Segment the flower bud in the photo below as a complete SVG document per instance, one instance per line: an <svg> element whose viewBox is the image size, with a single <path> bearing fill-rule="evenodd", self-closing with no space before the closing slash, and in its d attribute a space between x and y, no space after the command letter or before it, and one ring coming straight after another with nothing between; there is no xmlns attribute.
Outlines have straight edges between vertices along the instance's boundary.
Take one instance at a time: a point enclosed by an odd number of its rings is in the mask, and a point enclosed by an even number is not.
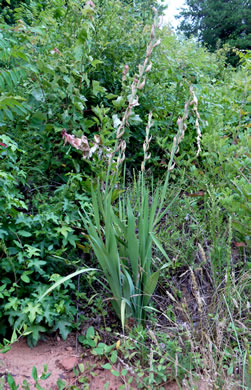
<svg viewBox="0 0 251 390"><path fill-rule="evenodd" d="M154 43L153 48L154 48L160 44L161 42L160 38Z"/></svg>
<svg viewBox="0 0 251 390"><path fill-rule="evenodd" d="M150 62L150 63L147 67L145 71L145 73L149 72L151 70L152 66L152 62Z"/></svg>
<svg viewBox="0 0 251 390"><path fill-rule="evenodd" d="M145 160L147 161L148 160L151 158L151 153L147 153L149 154L146 154Z"/></svg>
<svg viewBox="0 0 251 390"><path fill-rule="evenodd" d="M62 55L60 51L55 47L55 48L50 51L50 52L52 55L56 53Z"/></svg>
<svg viewBox="0 0 251 390"><path fill-rule="evenodd" d="M150 43L147 47L146 57L150 57L150 56L152 52L153 46L151 41Z"/></svg>
<svg viewBox="0 0 251 390"><path fill-rule="evenodd" d="M94 136L94 140L96 144L100 144L101 142L100 136L96 134Z"/></svg>
<svg viewBox="0 0 251 390"><path fill-rule="evenodd" d="M125 81L127 73L128 73L129 69L129 65L126 64L124 67L124 69L122 75L122 81Z"/></svg>
<svg viewBox="0 0 251 390"><path fill-rule="evenodd" d="M144 88L145 82L145 80L146 82L145 77L142 82L140 84L139 83L137 87L140 91L141 90Z"/></svg>
<svg viewBox="0 0 251 390"><path fill-rule="evenodd" d="M120 148L122 150L120 151L124 153L126 149L126 142L124 139L121 143Z"/></svg>
<svg viewBox="0 0 251 390"><path fill-rule="evenodd" d="M88 4L91 8L95 8L95 5L92 0L88 0L86 3L86 7Z"/></svg>
<svg viewBox="0 0 251 390"><path fill-rule="evenodd" d="M180 116L177 121L178 128L179 127L182 125L182 119ZM174 136L174 138L175 138L175 137Z"/></svg>
<svg viewBox="0 0 251 390"><path fill-rule="evenodd" d="M138 65L139 69L139 75L140 77L143 73L143 66L140 64Z"/></svg>
<svg viewBox="0 0 251 390"><path fill-rule="evenodd" d="M198 104L198 100L196 96L194 94L194 103L197 107Z"/></svg>

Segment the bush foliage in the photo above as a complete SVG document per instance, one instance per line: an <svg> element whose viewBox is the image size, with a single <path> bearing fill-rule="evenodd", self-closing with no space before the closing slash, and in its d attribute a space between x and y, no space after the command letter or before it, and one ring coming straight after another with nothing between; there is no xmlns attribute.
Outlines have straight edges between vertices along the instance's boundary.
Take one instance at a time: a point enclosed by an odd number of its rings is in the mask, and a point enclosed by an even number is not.
<svg viewBox="0 0 251 390"><path fill-rule="evenodd" d="M170 276L194 265L192 258L198 242L206 242L211 261L215 289L226 274L226 286L232 274L247 271L246 248L250 241L250 167L250 103L248 92L250 85L250 53L239 53L240 63L237 69L226 64L227 49L223 48L211 53L194 41L175 35L168 26L160 27L156 9L151 11L152 2L89 1L57 0L20 2L12 11L10 24L5 11L0 14L0 204L1 208L0 221L0 336L14 340L21 332L27 335L30 345L34 346L44 332L59 331L63 338L80 323L75 321L80 297L86 297L91 288L98 283L93 272L77 285L73 279L59 284L43 300L39 300L51 283L85 266L97 266L91 247L98 253L104 239L108 254L116 250L112 243L117 242L123 264L123 276L128 275L126 286L120 277L120 269L115 270L122 299L115 303L117 313L126 325L122 307L128 306L137 320L137 310L145 322L150 298L157 283L157 277L150 289L144 269L145 249L149 263L147 278L157 275L164 284L163 275ZM160 189L161 201L153 207L160 213L157 206L165 207L174 198L166 228L168 235L163 228L165 216L154 226L156 239L152 231L146 231L142 221L148 214L154 187L165 180L168 171L169 183ZM130 242L141 248L143 237L149 241L151 248L142 249L140 266L132 272L136 289L130 282ZM135 177L143 165L147 189L137 192ZM234 264L230 253L233 248L242 250L241 260ZM113 187L106 210L102 202L110 181ZM138 298L142 282L149 297ZM105 264L102 283L107 289ZM163 267L167 258L171 259L168 267ZM98 241L94 239L96 228L98 228ZM113 230L108 226L113 217ZM179 208L177 222L175 207Z"/></svg>

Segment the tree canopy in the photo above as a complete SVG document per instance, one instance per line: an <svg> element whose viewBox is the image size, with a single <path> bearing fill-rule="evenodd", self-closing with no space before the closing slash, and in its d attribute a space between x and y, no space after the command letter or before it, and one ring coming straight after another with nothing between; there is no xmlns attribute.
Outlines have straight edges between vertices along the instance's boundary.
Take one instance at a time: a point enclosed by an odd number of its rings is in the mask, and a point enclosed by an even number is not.
<svg viewBox="0 0 251 390"><path fill-rule="evenodd" d="M208 46L209 50L215 50L217 46L227 43L242 50L251 49L251 5L249 0L186 0L186 7L182 9L178 17L181 21L179 28L188 37L192 35L196 36L201 41Z"/></svg>

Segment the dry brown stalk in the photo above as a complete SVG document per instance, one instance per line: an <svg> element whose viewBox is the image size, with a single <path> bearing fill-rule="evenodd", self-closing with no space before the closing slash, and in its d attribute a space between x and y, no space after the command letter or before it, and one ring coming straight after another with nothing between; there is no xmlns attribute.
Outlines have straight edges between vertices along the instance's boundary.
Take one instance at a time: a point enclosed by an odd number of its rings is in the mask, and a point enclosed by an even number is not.
<svg viewBox="0 0 251 390"><path fill-rule="evenodd" d="M203 264L206 264L207 262L207 260L205 252L203 248L199 242L198 245L199 250L202 260Z"/></svg>
<svg viewBox="0 0 251 390"><path fill-rule="evenodd" d="M198 310L201 315L203 312L203 301L200 295L200 293L196 279L196 278L193 271L191 267L189 267L192 279L193 292L198 306Z"/></svg>

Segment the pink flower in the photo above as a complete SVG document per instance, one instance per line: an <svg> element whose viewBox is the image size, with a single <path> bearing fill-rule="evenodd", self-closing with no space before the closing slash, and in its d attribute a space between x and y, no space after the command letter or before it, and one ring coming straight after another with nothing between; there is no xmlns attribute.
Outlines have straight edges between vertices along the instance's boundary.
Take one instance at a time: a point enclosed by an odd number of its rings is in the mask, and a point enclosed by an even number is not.
<svg viewBox="0 0 251 390"><path fill-rule="evenodd" d="M88 0L86 3L86 5L89 5L90 7L95 8L95 5L92 0Z"/></svg>
<svg viewBox="0 0 251 390"><path fill-rule="evenodd" d="M68 134L65 129L63 130L62 131L62 137L64 140L64 146L67 142L69 143L74 147L77 149L82 151L83 153L83 158L85 158L89 157L90 148L89 145L87 137L83 135L82 136L81 138L78 138L73 135Z"/></svg>
<svg viewBox="0 0 251 390"><path fill-rule="evenodd" d="M2 147L7 148L7 145L3 143L0 142L0 146L4 146Z"/></svg>
<svg viewBox="0 0 251 390"><path fill-rule="evenodd" d="M62 54L56 47L50 51L51 54L55 54L56 53L60 55L62 55Z"/></svg>
<svg viewBox="0 0 251 390"><path fill-rule="evenodd" d="M125 81L127 73L128 73L129 69L129 65L126 64L124 67L122 75L122 81Z"/></svg>

